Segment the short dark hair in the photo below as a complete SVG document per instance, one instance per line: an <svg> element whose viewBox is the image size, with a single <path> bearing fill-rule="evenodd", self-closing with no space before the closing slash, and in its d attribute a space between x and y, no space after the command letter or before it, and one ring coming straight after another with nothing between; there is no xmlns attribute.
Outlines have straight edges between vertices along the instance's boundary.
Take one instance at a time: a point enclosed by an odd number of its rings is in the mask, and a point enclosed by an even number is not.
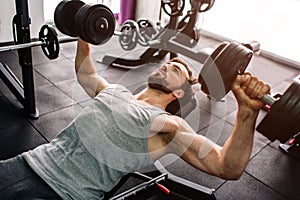
<svg viewBox="0 0 300 200"><path fill-rule="evenodd" d="M167 105L166 110L168 112L175 115L181 116L181 109L183 109L184 105L188 104L194 97L194 91L192 87L193 84L198 83L198 79L194 78L191 70L187 63L180 58L176 57L174 58L173 58L168 62L177 62L185 66L188 72L188 76L186 80L181 86L180 88L185 92L184 96L182 98L173 100L172 102Z"/></svg>

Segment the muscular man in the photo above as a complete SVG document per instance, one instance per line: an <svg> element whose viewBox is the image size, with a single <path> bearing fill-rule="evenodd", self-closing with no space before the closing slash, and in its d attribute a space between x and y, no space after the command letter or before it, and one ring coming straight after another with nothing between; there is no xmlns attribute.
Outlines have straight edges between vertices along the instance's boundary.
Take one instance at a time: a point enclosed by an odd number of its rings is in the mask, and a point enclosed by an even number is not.
<svg viewBox="0 0 300 200"><path fill-rule="evenodd" d="M149 75L147 88L135 95L122 85L111 84L97 74L92 61L89 44L78 39L75 67L78 81L85 90L93 99L93 103L87 107L51 142L40 146L17 157L0 162L0 196L6 199L32 198L55 199L103 199L105 193L111 190L125 174L135 171L152 164L163 155L174 152L188 163L200 170L224 179L238 179L241 175L246 166L252 150L255 124L258 112L264 105L257 99L269 92L270 87L250 74L238 75L232 87L232 90L238 102L238 109L235 126L230 136L222 148L203 136L196 134L192 128L181 118L164 111L171 102L193 95L191 85L194 81L191 71L183 61L177 58L166 63Z"/></svg>

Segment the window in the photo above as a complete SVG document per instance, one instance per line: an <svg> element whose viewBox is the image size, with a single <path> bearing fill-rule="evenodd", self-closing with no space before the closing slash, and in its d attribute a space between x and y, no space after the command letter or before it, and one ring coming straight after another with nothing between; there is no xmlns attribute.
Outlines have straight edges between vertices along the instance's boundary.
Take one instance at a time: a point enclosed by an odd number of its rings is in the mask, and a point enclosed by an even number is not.
<svg viewBox="0 0 300 200"><path fill-rule="evenodd" d="M284 58L300 63L300 53L299 49L300 43L300 30L299 26L300 12L300 0L288 0L284 1L278 0L246 0L242 1L238 0L230 0L222 1L215 1L215 3L211 10L203 14L203 22L200 27L210 32L241 42L245 42L249 40L255 40L259 41L261 45L261 49Z"/></svg>

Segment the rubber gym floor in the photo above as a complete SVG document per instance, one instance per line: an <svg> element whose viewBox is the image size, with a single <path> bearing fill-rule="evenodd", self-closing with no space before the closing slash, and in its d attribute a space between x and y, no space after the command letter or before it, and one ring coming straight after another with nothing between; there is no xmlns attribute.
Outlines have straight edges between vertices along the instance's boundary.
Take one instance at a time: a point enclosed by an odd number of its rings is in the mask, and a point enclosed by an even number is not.
<svg viewBox="0 0 300 200"><path fill-rule="evenodd" d="M74 62L76 46L75 42L61 44L60 55L58 59L50 61L45 57L39 47L32 48L33 55L34 75L37 107L40 114L39 119L35 120L29 119L22 114L22 107L0 78L0 159L6 159L44 143L48 142L52 139L66 126L70 123L77 113L90 103L90 99L79 86L76 82L74 68ZM272 142L256 131L254 146L250 161L239 181L226 181L204 173L195 169L178 159L167 167L170 172L183 178L216 190L215 195L216 199L255 199L272 200L299 199L300 193L300 160L287 155L278 148L279 141ZM222 146L233 127L237 105L231 92L227 95L224 102L218 102L214 109L208 98L195 86L196 96L198 103L196 114L198 121L194 121L197 133L205 135ZM129 86L138 86L146 80L146 75L157 67L159 63L150 63L134 69L129 70L113 67L108 67L95 61L101 60L106 53L121 57L136 58L146 49L139 47L129 52L122 50L115 36L109 42L101 46L92 46L92 55L98 72L112 83L120 83ZM247 70L264 80L272 86L272 93L283 93L290 84L292 79L300 73L300 71L255 54ZM21 78L21 69L18 64L18 56L16 51L2 52L0 56L0 62L8 64L17 77ZM196 49L209 48L216 48L220 42L202 36ZM193 67L194 73L198 75L201 65L183 56ZM266 112L261 110L257 124L261 121Z"/></svg>

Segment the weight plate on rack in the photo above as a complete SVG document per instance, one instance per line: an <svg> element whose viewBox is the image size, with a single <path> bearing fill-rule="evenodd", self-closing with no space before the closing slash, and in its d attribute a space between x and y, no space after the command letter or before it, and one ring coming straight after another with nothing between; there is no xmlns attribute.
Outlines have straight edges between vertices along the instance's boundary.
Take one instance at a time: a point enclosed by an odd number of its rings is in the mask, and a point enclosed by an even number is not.
<svg viewBox="0 0 300 200"><path fill-rule="evenodd" d="M42 41L41 48L45 55L50 59L56 59L59 55L59 42L57 36L57 34L54 28L49 26L50 25L43 25L40 30L39 35L39 40Z"/></svg>
<svg viewBox="0 0 300 200"><path fill-rule="evenodd" d="M139 37L138 41L140 45L144 46L148 46L149 44L148 42L152 39L155 34L157 33L152 23L147 19L141 19L137 22L139 29Z"/></svg>
<svg viewBox="0 0 300 200"><path fill-rule="evenodd" d="M167 15L172 16L177 16L181 15L184 9L185 5L185 0L161 0L161 6Z"/></svg>
<svg viewBox="0 0 300 200"><path fill-rule="evenodd" d="M127 51L134 49L136 47L138 38L136 30L137 28L135 24L135 23L130 20L128 20L122 25L121 30L120 29L121 34L119 37L119 42L122 48Z"/></svg>
<svg viewBox="0 0 300 200"><path fill-rule="evenodd" d="M199 9L199 12L205 12L211 9L215 2L215 0L207 0L202 2L201 1L201 5ZM192 3L192 0L191 1Z"/></svg>

